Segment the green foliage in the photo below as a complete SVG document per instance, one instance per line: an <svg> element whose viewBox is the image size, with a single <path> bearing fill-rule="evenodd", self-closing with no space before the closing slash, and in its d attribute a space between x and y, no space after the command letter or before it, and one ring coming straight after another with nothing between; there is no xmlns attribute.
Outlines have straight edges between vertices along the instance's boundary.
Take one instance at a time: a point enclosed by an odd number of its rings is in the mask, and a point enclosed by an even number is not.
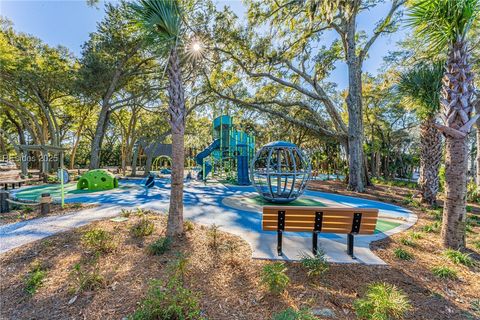
<svg viewBox="0 0 480 320"><path fill-rule="evenodd" d="M416 244L414 240L415 239L413 239L409 237L402 237L400 240L400 242L404 245L412 247L416 246Z"/></svg>
<svg viewBox="0 0 480 320"><path fill-rule="evenodd" d="M122 207L120 214L120 216L125 218L129 218L132 213L132 211L131 210L123 209Z"/></svg>
<svg viewBox="0 0 480 320"><path fill-rule="evenodd" d="M262 272L261 276L261 280L262 284L266 286L269 291L275 294L279 294L283 292L286 288L290 280L287 274L285 273L287 269L283 262L273 262L275 263L268 264L264 266Z"/></svg>
<svg viewBox="0 0 480 320"><path fill-rule="evenodd" d="M475 240L473 243L475 248L478 249L480 249L480 240Z"/></svg>
<svg viewBox="0 0 480 320"><path fill-rule="evenodd" d="M457 279L457 272L454 270L446 266L436 266L438 267L433 267L431 270L434 275L439 278L446 279L450 279L452 280Z"/></svg>
<svg viewBox="0 0 480 320"><path fill-rule="evenodd" d="M409 234L409 236L411 239L418 240L423 238L423 234L419 232L411 231Z"/></svg>
<svg viewBox="0 0 480 320"><path fill-rule="evenodd" d="M401 248L396 248L394 251L394 253L395 257L401 260L406 260L408 261L413 259L413 254Z"/></svg>
<svg viewBox="0 0 480 320"><path fill-rule="evenodd" d="M187 232L194 230L194 226L195 227L193 222L189 220L185 220L184 223L184 231Z"/></svg>
<svg viewBox="0 0 480 320"><path fill-rule="evenodd" d="M161 280L155 280L151 282L147 295L141 303L139 308L128 318L132 320L164 320L183 319L188 320L203 319L196 295L191 291L183 287L176 277L172 277L165 286Z"/></svg>
<svg viewBox="0 0 480 320"><path fill-rule="evenodd" d="M476 181L470 181L467 185L467 201L471 202L480 203L480 187L479 189L475 182Z"/></svg>
<svg viewBox="0 0 480 320"><path fill-rule="evenodd" d="M449 259L451 261L456 264L460 264L464 265L468 267L472 267L475 265L475 261L471 258L469 253L463 253L458 250L448 249L443 252L443 255Z"/></svg>
<svg viewBox="0 0 480 320"><path fill-rule="evenodd" d="M442 86L442 79L444 72L444 62L436 62L438 63L431 64L421 63L416 65L412 68L401 74L398 84L398 89L401 95L404 96L409 104L416 107L415 110L420 119L427 119L435 116L440 106L440 90Z"/></svg>
<svg viewBox="0 0 480 320"><path fill-rule="evenodd" d="M34 210L34 208L32 206L24 205L22 207L21 205L21 210L24 214L28 214L33 212Z"/></svg>
<svg viewBox="0 0 480 320"><path fill-rule="evenodd" d="M309 276L315 277L323 275L324 273L328 271L329 267L325 257L325 253L323 250L319 249L314 257L311 256L306 253L302 253L300 261L300 264L306 269Z"/></svg>
<svg viewBox="0 0 480 320"><path fill-rule="evenodd" d="M131 226L130 231L131 235L136 238L140 238L151 235L153 233L154 229L154 223L147 218L149 217L142 217L141 219Z"/></svg>
<svg viewBox="0 0 480 320"><path fill-rule="evenodd" d="M414 27L418 35L425 39L430 46L432 51L439 52L450 45L460 37L465 37L473 21L478 14L480 4L480 0L415 0L410 2L411 7L408 20L410 26Z"/></svg>
<svg viewBox="0 0 480 320"><path fill-rule="evenodd" d="M106 282L104 277L100 273L97 259L94 260L91 266L83 263L76 263L73 267L70 275L73 280L72 287L75 293L85 291L92 291L96 289L104 286Z"/></svg>
<svg viewBox="0 0 480 320"><path fill-rule="evenodd" d="M438 221L442 221L443 217L443 213L442 210L438 209L436 210L429 210L428 213L432 218Z"/></svg>
<svg viewBox="0 0 480 320"><path fill-rule="evenodd" d="M149 253L153 255L161 255L165 253L170 250L171 244L171 238L167 237L161 237L149 245L148 248Z"/></svg>
<svg viewBox="0 0 480 320"><path fill-rule="evenodd" d="M377 184L390 186L397 187L402 187L410 189L416 189L418 188L418 184L414 182L401 180L396 180L386 179L378 177L374 177L371 179L373 184Z"/></svg>
<svg viewBox="0 0 480 320"><path fill-rule="evenodd" d="M272 320L315 320L319 318L315 317L309 309L305 309L296 310L290 307L276 314L272 317Z"/></svg>
<svg viewBox="0 0 480 320"><path fill-rule="evenodd" d="M76 203L72 203L71 206L72 209L78 209L82 208L82 203L74 202Z"/></svg>
<svg viewBox="0 0 480 320"><path fill-rule="evenodd" d="M429 233L438 233L440 230L440 226L441 226L439 221L435 221L434 223L423 226L422 231Z"/></svg>
<svg viewBox="0 0 480 320"><path fill-rule="evenodd" d="M31 295L34 295L41 286L42 286L44 278L46 277L46 271L42 266L40 262L33 262L32 266L25 279L25 291Z"/></svg>
<svg viewBox="0 0 480 320"><path fill-rule="evenodd" d="M222 245L222 249L226 251L228 254L228 258L227 263L231 265L232 266L234 266L236 263L235 255L237 250L239 246L238 241L237 241L234 239L229 239Z"/></svg>
<svg viewBox="0 0 480 320"><path fill-rule="evenodd" d="M82 236L81 241L83 246L90 250L101 253L105 253L112 252L116 247L116 243L114 242L114 238L112 234L105 230L101 229L92 229L85 232Z"/></svg>
<svg viewBox="0 0 480 320"><path fill-rule="evenodd" d="M396 286L385 283L372 283L367 287L367 291L364 298L358 299L354 302L354 308L357 314L360 319L384 320L395 319L402 319L407 311L411 309L411 306L408 297L400 290L396 288Z"/></svg>
<svg viewBox="0 0 480 320"><path fill-rule="evenodd" d="M188 257L181 253L178 253L175 260L172 261L169 266L169 272L171 272L173 276L177 278L182 283L184 283L185 276L187 275L188 271L189 264L189 260Z"/></svg>

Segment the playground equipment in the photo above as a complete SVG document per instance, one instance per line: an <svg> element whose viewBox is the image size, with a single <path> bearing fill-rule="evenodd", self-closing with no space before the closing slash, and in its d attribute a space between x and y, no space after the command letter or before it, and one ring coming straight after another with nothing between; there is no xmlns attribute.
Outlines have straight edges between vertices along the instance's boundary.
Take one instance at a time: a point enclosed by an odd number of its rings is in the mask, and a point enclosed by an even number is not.
<svg viewBox="0 0 480 320"><path fill-rule="evenodd" d="M105 170L101 169L94 169L96 170L91 170L83 174L79 180L77 184L77 189L100 190L109 190L118 187L118 181L116 177L111 173Z"/></svg>
<svg viewBox="0 0 480 320"><path fill-rule="evenodd" d="M298 198L304 191L311 175L311 165L309 160L302 151L293 143L282 141L276 141L265 145L259 150L252 161L250 173L250 178L257 191L262 197L268 201L276 203L288 203Z"/></svg>
<svg viewBox="0 0 480 320"><path fill-rule="evenodd" d="M152 163L152 171L159 171L159 169L166 169L167 167L171 167L172 163L172 161L171 157L165 155L161 155L161 156L156 157Z"/></svg>
<svg viewBox="0 0 480 320"><path fill-rule="evenodd" d="M205 180L210 173L215 171L232 175L236 166L236 180L239 185L250 185L248 170L249 161L253 158L255 146L255 137L241 131L236 130L233 123L233 118L227 115L223 115L213 119L212 130L213 142L202 151L195 156L195 161L201 168L197 175L197 180Z"/></svg>

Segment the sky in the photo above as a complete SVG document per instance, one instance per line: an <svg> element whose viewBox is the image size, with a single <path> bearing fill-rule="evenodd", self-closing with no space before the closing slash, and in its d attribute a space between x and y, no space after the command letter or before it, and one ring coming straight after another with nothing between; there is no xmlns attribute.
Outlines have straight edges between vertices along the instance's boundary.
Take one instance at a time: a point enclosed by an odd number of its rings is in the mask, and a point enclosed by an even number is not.
<svg viewBox="0 0 480 320"><path fill-rule="evenodd" d="M85 0L0 0L0 15L6 17L13 22L16 30L36 36L52 46L62 45L68 48L80 57L81 52L81 46L88 38L90 33L95 31L97 22L101 20L104 15L103 4L101 3L98 9L87 5ZM375 74L383 62L383 57L396 48L396 43L405 36L407 30L403 28L394 34L380 37L371 48L369 56L364 65L364 71ZM360 15L358 19L358 30L364 30L371 35L376 21L381 17L385 16L390 6L390 0ZM336 68L330 76L330 80L338 84L338 88L343 89L348 86L348 75L346 65L342 63L337 63ZM217 7L230 6L238 16L242 16L246 9L240 0L223 0L217 2Z"/></svg>

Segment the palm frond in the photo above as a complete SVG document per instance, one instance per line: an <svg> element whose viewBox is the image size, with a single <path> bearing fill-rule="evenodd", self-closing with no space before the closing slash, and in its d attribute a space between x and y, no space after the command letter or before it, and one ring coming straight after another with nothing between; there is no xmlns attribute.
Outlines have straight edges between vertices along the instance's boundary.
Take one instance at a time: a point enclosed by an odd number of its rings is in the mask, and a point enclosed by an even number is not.
<svg viewBox="0 0 480 320"><path fill-rule="evenodd" d="M409 70L400 75L397 88L400 95L408 102L414 105L417 113L420 118L432 117L438 112L440 105L440 95L442 84L442 80L445 62L438 62L433 64L420 63Z"/></svg>
<svg viewBox="0 0 480 320"><path fill-rule="evenodd" d="M146 40L151 44L164 49L168 50L177 45L181 39L180 35L182 28L182 14L178 0L140 0L137 2L130 4L135 16L135 20L146 33Z"/></svg>
<svg viewBox="0 0 480 320"><path fill-rule="evenodd" d="M480 9L480 0L414 0L410 2L410 8L407 20L408 25L414 28L418 35L423 37L428 43L431 49L437 52L449 45L460 38L464 39L472 23L478 16Z"/></svg>

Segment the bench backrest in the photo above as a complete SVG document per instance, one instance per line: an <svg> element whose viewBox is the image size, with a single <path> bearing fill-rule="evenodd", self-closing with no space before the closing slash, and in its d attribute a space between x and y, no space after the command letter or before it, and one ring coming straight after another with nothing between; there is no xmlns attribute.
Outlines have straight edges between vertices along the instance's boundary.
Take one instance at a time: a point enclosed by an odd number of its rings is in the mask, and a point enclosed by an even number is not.
<svg viewBox="0 0 480 320"><path fill-rule="evenodd" d="M374 233L378 216L378 209L364 208L316 207L294 206L264 206L263 210L262 229L266 231L278 231L278 223L279 211L284 211L285 217L284 231L300 232L309 231L307 232L319 231L323 233L336 233L345 234L352 233L352 228L354 225L354 216L359 222L359 228L353 231L353 233L362 234L370 234ZM317 221L317 226L314 225Z"/></svg>

